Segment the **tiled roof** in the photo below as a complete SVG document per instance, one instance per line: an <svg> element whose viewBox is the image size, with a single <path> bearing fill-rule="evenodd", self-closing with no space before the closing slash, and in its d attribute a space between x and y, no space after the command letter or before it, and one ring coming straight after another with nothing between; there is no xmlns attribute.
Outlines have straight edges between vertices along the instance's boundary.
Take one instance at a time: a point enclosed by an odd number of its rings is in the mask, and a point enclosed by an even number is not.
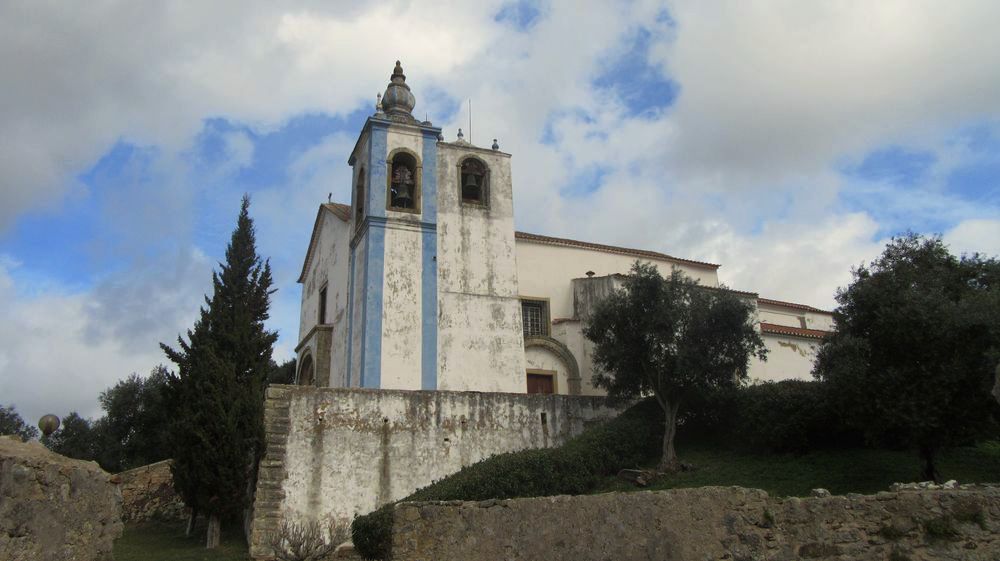
<svg viewBox="0 0 1000 561"><path fill-rule="evenodd" d="M831 331L812 329L779 325L770 323L760 322L761 333L794 336L807 338L822 339L832 334Z"/></svg>
<svg viewBox="0 0 1000 561"><path fill-rule="evenodd" d="M351 206L349 205L337 203L325 203L321 206L329 210L344 222L348 222L351 217Z"/></svg>
<svg viewBox="0 0 1000 561"><path fill-rule="evenodd" d="M828 314L832 314L832 312L816 308L808 305L776 300L763 298L758 298L758 304L763 304L776 306L796 309L818 313Z"/></svg>
<svg viewBox="0 0 1000 561"><path fill-rule="evenodd" d="M631 256L670 261L701 267L717 269L720 265L710 263L674 257L666 254L652 251L621 247L540 235L517 231L515 235L515 239L536 243L586 249Z"/></svg>
<svg viewBox="0 0 1000 561"><path fill-rule="evenodd" d="M351 209L350 205L330 202L321 204L317 214L311 236L310 242L297 283L303 282L310 263L312 254L318 241L322 214L324 209L330 212L343 221L348 222L351 216Z"/></svg>

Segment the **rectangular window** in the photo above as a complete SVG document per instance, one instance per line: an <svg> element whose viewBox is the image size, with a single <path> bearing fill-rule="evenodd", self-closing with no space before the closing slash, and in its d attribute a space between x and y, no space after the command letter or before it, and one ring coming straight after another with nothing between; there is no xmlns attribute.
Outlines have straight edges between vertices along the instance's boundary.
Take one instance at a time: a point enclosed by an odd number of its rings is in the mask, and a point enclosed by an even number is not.
<svg viewBox="0 0 1000 561"><path fill-rule="evenodd" d="M547 336L549 333L549 321L548 302L545 300L521 299L522 311L523 333L524 337L537 336Z"/></svg>
<svg viewBox="0 0 1000 561"><path fill-rule="evenodd" d="M326 323L327 292L327 287L325 286L319 291L319 302L318 319L318 323L322 325Z"/></svg>

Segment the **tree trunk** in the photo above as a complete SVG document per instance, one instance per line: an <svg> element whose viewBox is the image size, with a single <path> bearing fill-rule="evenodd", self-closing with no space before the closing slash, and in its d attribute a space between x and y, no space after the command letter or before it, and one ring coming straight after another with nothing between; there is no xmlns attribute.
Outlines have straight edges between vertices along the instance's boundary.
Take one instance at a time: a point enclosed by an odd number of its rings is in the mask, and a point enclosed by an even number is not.
<svg viewBox="0 0 1000 561"><path fill-rule="evenodd" d="M676 432L676 422L679 404L664 400L665 427L663 439L663 443L661 460L658 469L659 471L671 473L679 470L680 464L675 449L674 443Z"/></svg>
<svg viewBox="0 0 1000 561"><path fill-rule="evenodd" d="M220 543L221 525L220 520L217 514L214 513L209 515L206 546L207 549L213 549L218 547Z"/></svg>
<svg viewBox="0 0 1000 561"><path fill-rule="evenodd" d="M197 509L192 508L190 513L188 522L186 527L185 536L190 538L193 533L196 522L197 516Z"/></svg>
<svg viewBox="0 0 1000 561"><path fill-rule="evenodd" d="M921 477L921 481L932 481L939 483L941 479L934 463L935 450L932 447L920 447L920 455L923 464L922 468Z"/></svg>

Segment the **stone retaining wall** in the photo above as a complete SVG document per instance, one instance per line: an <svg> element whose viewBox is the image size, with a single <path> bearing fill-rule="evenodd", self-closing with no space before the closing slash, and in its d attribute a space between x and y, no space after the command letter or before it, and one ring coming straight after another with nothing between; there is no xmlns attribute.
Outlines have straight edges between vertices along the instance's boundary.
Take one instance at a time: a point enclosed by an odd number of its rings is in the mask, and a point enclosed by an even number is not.
<svg viewBox="0 0 1000 561"><path fill-rule="evenodd" d="M301 523L313 520L348 525L355 515L366 514L481 459L504 452L555 446L581 431L589 424L616 416L620 410L606 406L604 398L582 396L433 391L376 390L270 385L265 405L266 454L260 463L253 517L251 553L256 559L270 556L264 535L277 529L284 522Z"/></svg>
<svg viewBox="0 0 1000 561"><path fill-rule="evenodd" d="M567 496L478 502L406 503L396 506L393 539L393 560L402 561L624 561L755 560L790 561L802 559L922 561L927 560L995 561L1000 558L1000 487L980 487L949 490L911 490L864 495L776 499L759 490L730 487L709 487L655 492L616 493L573 497Z"/></svg>
<svg viewBox="0 0 1000 561"><path fill-rule="evenodd" d="M7 561L112 561L112 543L122 534L121 509L121 496L109 477L96 463L70 459L50 451L38 442L22 443L18 437L0 437L0 559Z"/></svg>
<svg viewBox="0 0 1000 561"><path fill-rule="evenodd" d="M113 479L119 484L123 500L122 518L124 522L138 522L150 520L185 520L189 512L179 495L174 490L170 468L171 460L165 460L116 474Z"/></svg>

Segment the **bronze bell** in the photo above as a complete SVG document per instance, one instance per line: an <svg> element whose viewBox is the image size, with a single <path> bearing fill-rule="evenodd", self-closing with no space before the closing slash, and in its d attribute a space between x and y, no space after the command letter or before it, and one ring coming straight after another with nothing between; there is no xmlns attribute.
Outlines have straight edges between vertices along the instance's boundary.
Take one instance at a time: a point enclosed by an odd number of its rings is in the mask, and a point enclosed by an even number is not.
<svg viewBox="0 0 1000 561"><path fill-rule="evenodd" d="M412 185L408 183L401 183L396 185L396 191L394 205L405 208L411 208L413 201Z"/></svg>
<svg viewBox="0 0 1000 561"><path fill-rule="evenodd" d="M465 182L463 187L464 189L473 190L477 189L478 187L475 176L472 174L466 174Z"/></svg>

